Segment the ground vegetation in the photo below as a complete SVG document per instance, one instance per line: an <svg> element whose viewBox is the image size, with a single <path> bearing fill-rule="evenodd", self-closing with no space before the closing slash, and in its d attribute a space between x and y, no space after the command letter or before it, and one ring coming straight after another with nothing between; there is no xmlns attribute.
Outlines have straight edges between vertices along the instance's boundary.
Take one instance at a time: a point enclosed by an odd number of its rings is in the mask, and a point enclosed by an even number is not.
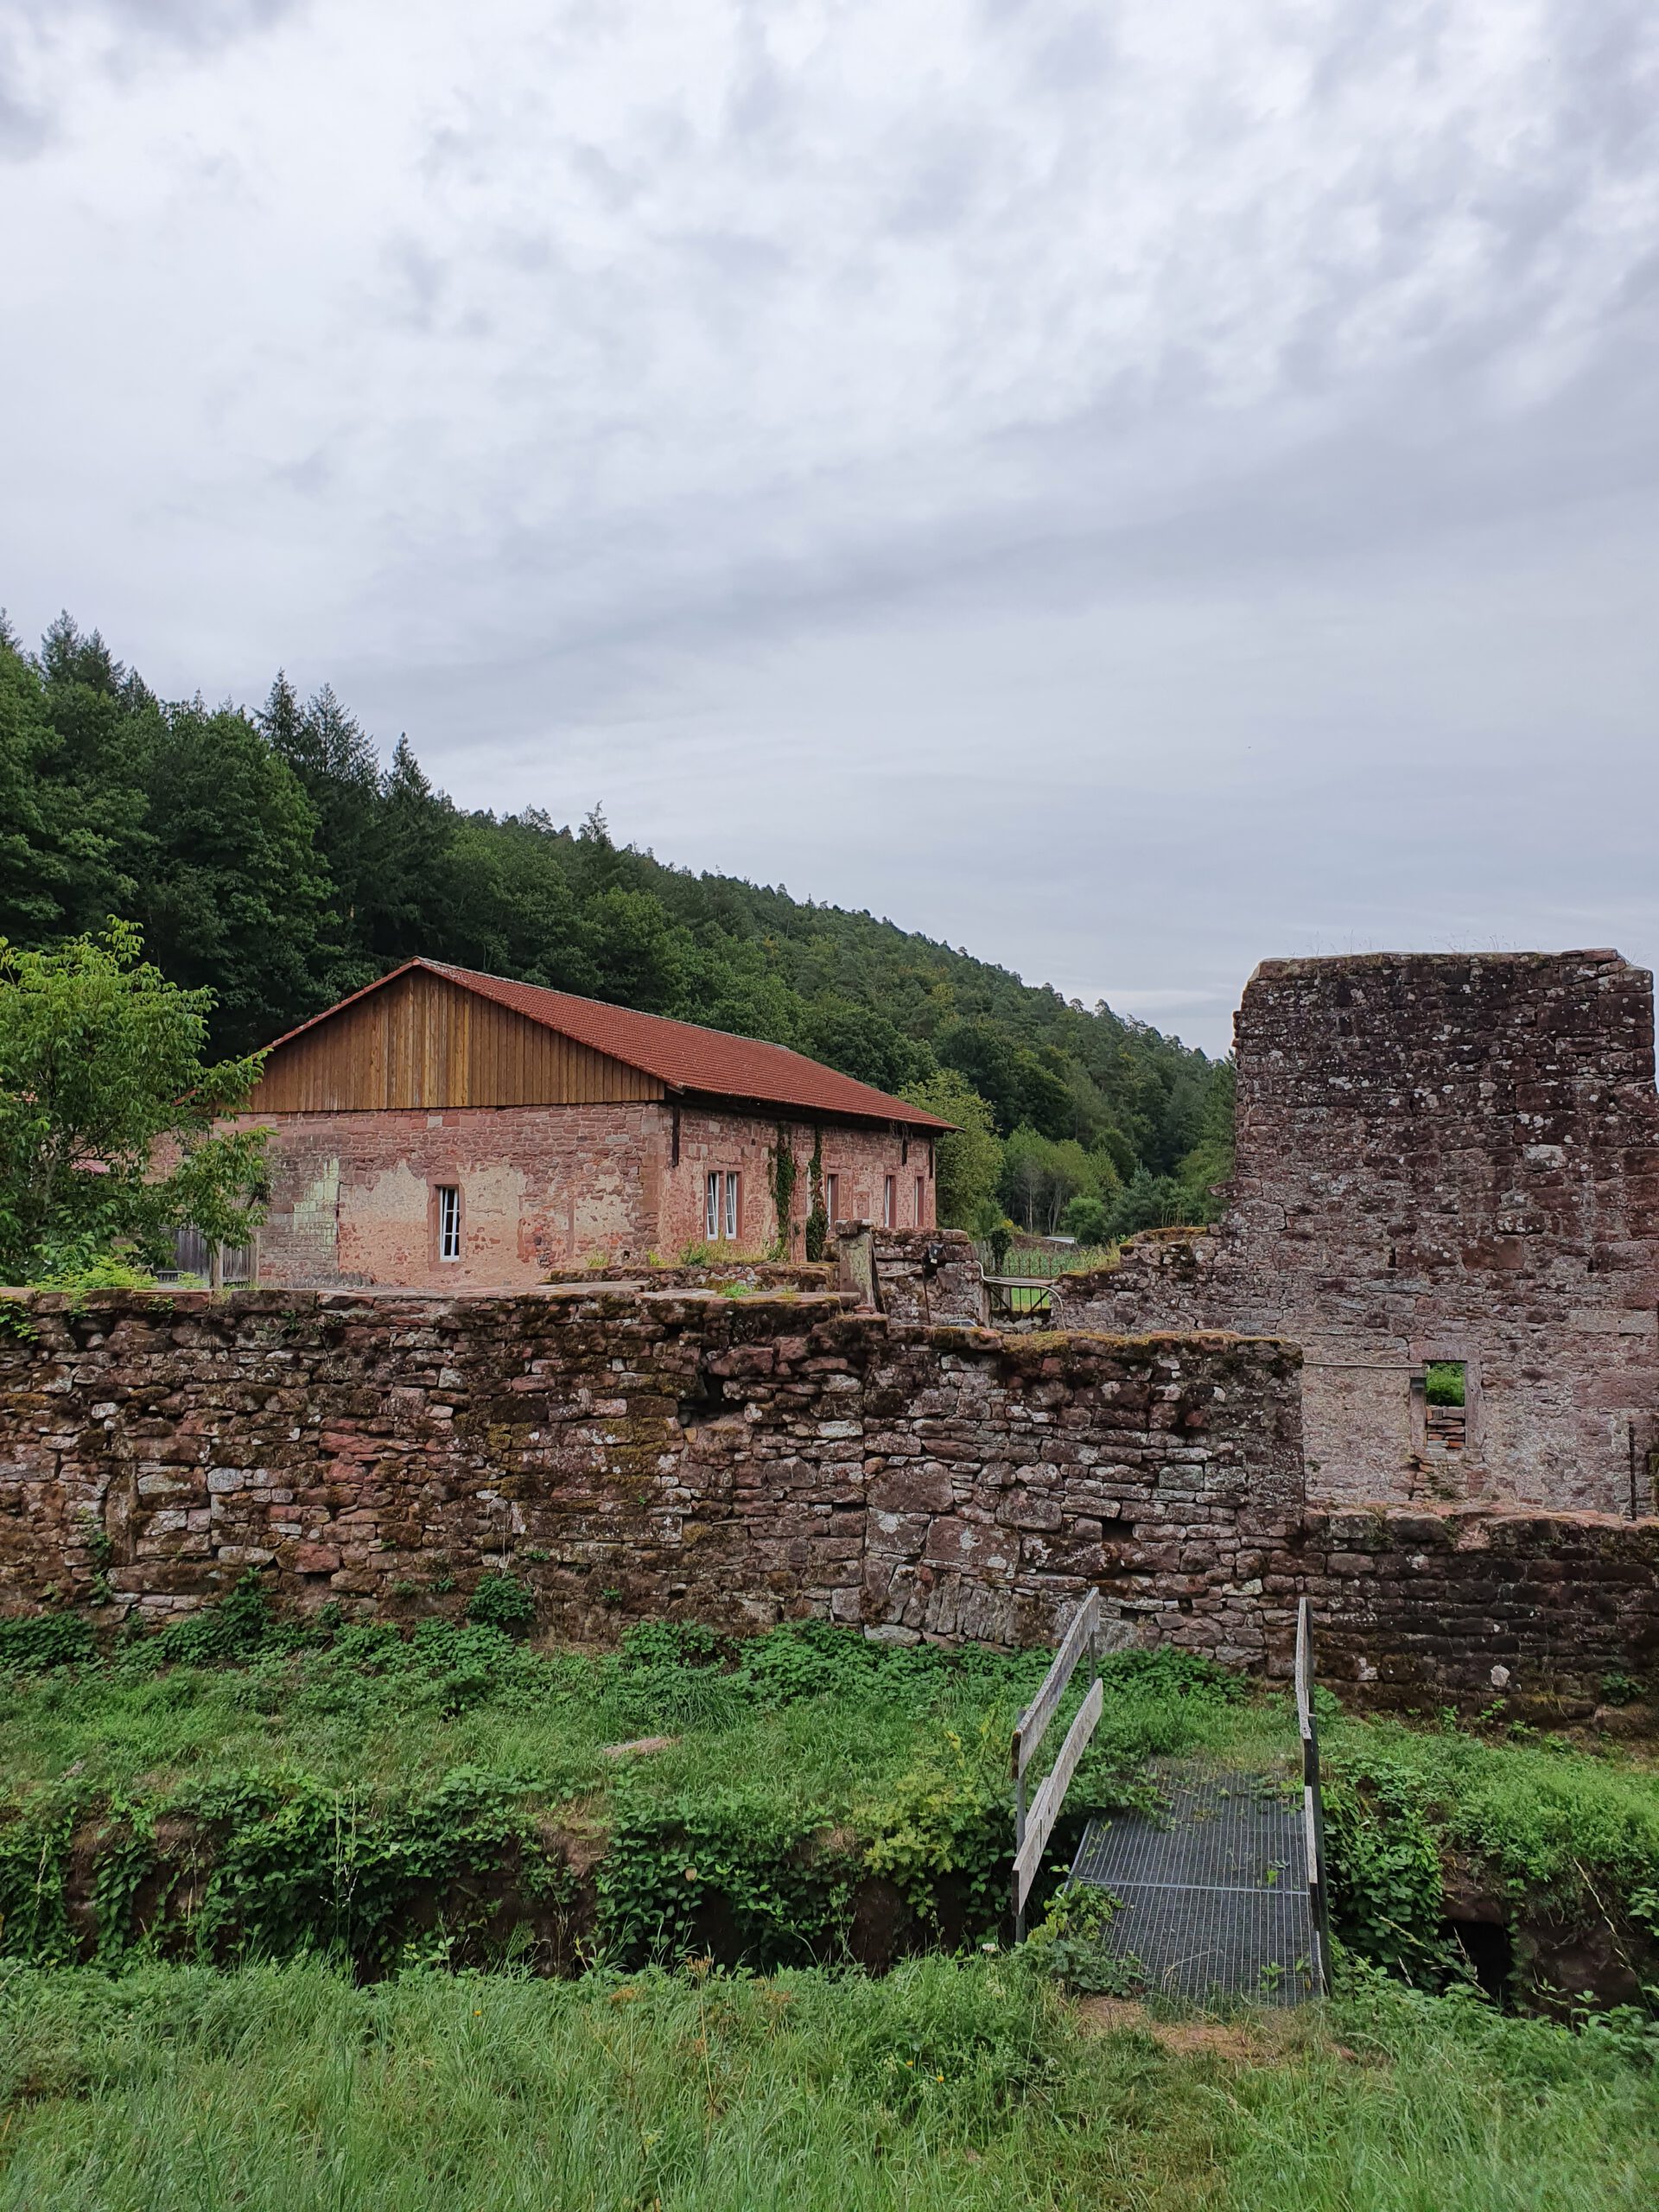
<svg viewBox="0 0 1659 2212"><path fill-rule="evenodd" d="M1435 1715L1372 1721L1325 1703L1342 1985L1330 2006L1205 2027L1134 2003L1084 1998L1074 1930L1011 1953L999 1913L1007 1865L1007 1727L1047 1656L886 1647L817 1624L733 1642L689 1624L639 1625L611 1653L537 1649L502 1570L462 1617L430 1615L415 1627L273 1620L256 1581L157 1635L102 1639L67 1613L9 1624L1 1640L0 2205L484 2207L1014 2206L1485 2212L1619 2212L1649 2202L1659 2179L1659 2031L1643 2004L1589 2012L1572 1994L1484 1989L1446 1923L1448 1867L1479 1866L1489 1883L1637 1931L1654 1916L1659 1785L1639 1753ZM1085 1806L1147 1802L1160 1756L1271 1760L1290 1732L1282 1697L1168 1650L1114 1656L1102 1733L1075 1786ZM908 1911L911 1938L876 1976L857 1965L849 1899L875 1882ZM556 1961L535 1946L562 1913L581 1920L580 1942ZM506 1887L526 1906L509 1926L497 1910Z"/></svg>

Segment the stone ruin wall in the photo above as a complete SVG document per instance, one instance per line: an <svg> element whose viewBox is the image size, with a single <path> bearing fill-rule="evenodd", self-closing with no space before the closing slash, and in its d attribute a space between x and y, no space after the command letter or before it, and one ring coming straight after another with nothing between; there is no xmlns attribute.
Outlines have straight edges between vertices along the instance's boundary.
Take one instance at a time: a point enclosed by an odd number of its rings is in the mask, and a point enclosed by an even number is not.
<svg viewBox="0 0 1659 2212"><path fill-rule="evenodd" d="M1651 1516L1659 1428L1659 1100L1655 1099L1652 978L1610 951L1555 955L1398 956L1264 963L1249 982L1236 1020L1238 1156L1227 1213L1211 1231L1148 1236L1126 1249L1122 1266L1061 1285L1053 1318L1083 1330L1224 1328L1285 1337L1303 1346L1309 1493L1332 1502L1465 1503ZM1427 1430L1419 1380L1427 1362L1466 1363L1465 1447L1449 1452Z"/></svg>
<svg viewBox="0 0 1659 2212"><path fill-rule="evenodd" d="M73 1313L61 1298L34 1298L22 1310L35 1341L0 1332L0 1608L105 1600L101 1617L164 1616L213 1598L253 1567L289 1602L408 1619L460 1610L481 1571L508 1567L535 1589L543 1625L566 1636L607 1636L635 1617L690 1617L740 1629L815 1615L883 1637L1045 1641L1086 1586L1096 1586L1123 1634L1283 1672L1298 1596L1313 1598L1325 1674L1402 1703L1508 1697L1516 1711L1591 1708L1604 1673L1645 1675L1659 1653L1659 1528L1581 1517L1308 1508L1304 1497L1300 1353L1286 1343L1212 1335L1107 1338L909 1325L825 1292L744 1296L609 1284L448 1299L388 1292L109 1294Z"/></svg>
<svg viewBox="0 0 1659 2212"><path fill-rule="evenodd" d="M289 1601L409 1618L460 1609L481 1571L507 1567L533 1586L547 1628L602 1637L635 1617L694 1617L737 1628L817 1615L883 1637L1040 1641L1090 1585L1127 1633L1282 1671L1296 1598L1313 1599L1325 1672L1382 1700L1507 1702L1513 1712L1590 1710L1606 1674L1659 1681L1659 1538L1651 1472L1659 1452L1659 1139L1649 979L1611 953L1267 963L1250 982L1238 1020L1238 1157L1229 1212L1213 1229L1140 1238L1113 1268L1058 1284L1052 1333L992 1334L970 1245L958 1234L844 1225L836 1266L588 1272L524 1293L266 1292L28 1300L20 1332L0 1330L0 1611L68 1602L155 1618L211 1599L253 1567ZM1418 1381L1440 1357L1467 1364L1466 1448L1453 1454L1427 1433Z"/></svg>

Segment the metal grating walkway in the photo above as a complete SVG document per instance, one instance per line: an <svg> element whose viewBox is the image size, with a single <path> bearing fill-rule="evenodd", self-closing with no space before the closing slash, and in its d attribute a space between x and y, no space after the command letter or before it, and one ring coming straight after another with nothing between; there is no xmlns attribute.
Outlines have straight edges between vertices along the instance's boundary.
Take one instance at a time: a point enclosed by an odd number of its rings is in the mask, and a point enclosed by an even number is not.
<svg viewBox="0 0 1659 2212"><path fill-rule="evenodd" d="M1071 1870L1069 1885L1099 1888L1122 1901L1105 1937L1110 1954L1124 1961L1147 1993L1201 2001L1217 1996L1246 1997L1283 2006L1301 2004L1314 1993L1315 1939L1301 1792L1266 1774L1173 1766L1154 1772L1166 1807L1156 1815L1123 1814L1090 1821Z"/></svg>

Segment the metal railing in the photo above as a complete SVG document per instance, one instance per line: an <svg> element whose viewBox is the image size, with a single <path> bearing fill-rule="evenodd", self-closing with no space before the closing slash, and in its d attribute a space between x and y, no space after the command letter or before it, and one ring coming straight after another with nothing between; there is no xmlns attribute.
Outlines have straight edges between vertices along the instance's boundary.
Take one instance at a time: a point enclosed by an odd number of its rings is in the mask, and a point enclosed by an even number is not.
<svg viewBox="0 0 1659 2212"><path fill-rule="evenodd" d="M988 1301L988 1313L991 1320L1020 1320L1047 1314L1052 1309L1052 1283L1046 1280L982 1274Z"/></svg>
<svg viewBox="0 0 1659 2212"><path fill-rule="evenodd" d="M1329 1907L1317 1726L1313 1701L1313 1670L1310 1606L1306 1595L1299 1602L1295 1659L1295 1696L1302 1751L1305 1835L1309 1894L1316 1948L1315 1980L1318 1994L1329 1994L1331 1985Z"/></svg>
<svg viewBox="0 0 1659 2212"><path fill-rule="evenodd" d="M1012 1773L1015 1794L1015 1852L1011 1883L1016 1942L1024 1939L1027 1902L1070 1783L1101 1715L1104 1694L1099 1672L1101 1618L1098 1592L1091 1589L1080 1604L1037 1695L1015 1724L1012 1748ZM1071 1723L1051 1770L1042 1780L1027 1808L1026 1773L1085 1652L1090 1665L1091 1686Z"/></svg>
<svg viewBox="0 0 1659 2212"><path fill-rule="evenodd" d="M975 1249L983 1271L1021 1281L1047 1281L1080 1267L1090 1249L1073 1243L1008 1242L999 1265L995 1249L988 1239L975 1239Z"/></svg>

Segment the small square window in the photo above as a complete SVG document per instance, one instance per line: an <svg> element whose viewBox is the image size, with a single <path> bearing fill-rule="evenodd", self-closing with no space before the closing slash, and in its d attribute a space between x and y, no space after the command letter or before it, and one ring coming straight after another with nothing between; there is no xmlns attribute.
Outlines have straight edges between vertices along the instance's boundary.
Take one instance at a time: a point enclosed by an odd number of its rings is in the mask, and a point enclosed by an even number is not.
<svg viewBox="0 0 1659 2212"><path fill-rule="evenodd" d="M461 1195L458 1186L439 1185L435 1192L437 1211L438 1256L442 1262L456 1262L461 1258Z"/></svg>

